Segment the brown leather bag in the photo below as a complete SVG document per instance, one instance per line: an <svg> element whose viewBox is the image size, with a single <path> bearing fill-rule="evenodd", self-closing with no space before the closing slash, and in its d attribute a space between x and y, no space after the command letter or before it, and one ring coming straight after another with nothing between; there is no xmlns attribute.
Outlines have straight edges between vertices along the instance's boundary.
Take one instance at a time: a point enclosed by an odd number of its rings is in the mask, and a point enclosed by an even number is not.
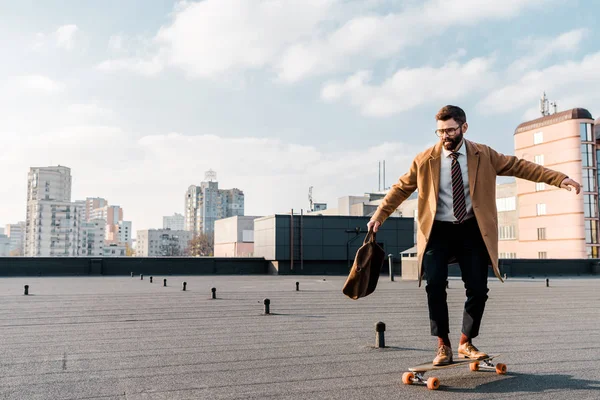
<svg viewBox="0 0 600 400"><path fill-rule="evenodd" d="M383 263L385 258L385 252L381 246L376 243L376 234L370 229L365 237L363 245L357 251L354 262L347 279L343 287L342 292L347 296L353 299L367 296L375 290Z"/></svg>

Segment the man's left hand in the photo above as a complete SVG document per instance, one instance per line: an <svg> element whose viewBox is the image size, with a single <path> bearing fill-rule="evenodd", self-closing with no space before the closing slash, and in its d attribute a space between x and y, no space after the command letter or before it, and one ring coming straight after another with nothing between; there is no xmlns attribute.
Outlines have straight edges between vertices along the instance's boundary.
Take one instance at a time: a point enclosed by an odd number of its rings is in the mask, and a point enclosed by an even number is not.
<svg viewBox="0 0 600 400"><path fill-rule="evenodd" d="M568 190L571 191L571 187L575 188L577 194L581 193L580 192L581 185L577 182L569 178L566 178L561 182L560 187Z"/></svg>

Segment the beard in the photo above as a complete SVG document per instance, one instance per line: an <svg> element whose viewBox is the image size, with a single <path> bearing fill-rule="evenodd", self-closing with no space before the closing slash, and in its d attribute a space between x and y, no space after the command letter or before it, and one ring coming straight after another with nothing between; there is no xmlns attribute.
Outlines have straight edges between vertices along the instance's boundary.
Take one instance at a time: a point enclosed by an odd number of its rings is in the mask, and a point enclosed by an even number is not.
<svg viewBox="0 0 600 400"><path fill-rule="evenodd" d="M442 143L445 149L449 151L455 151L461 142L463 138L463 134L461 129L460 133L457 134L453 137L448 137L444 139Z"/></svg>

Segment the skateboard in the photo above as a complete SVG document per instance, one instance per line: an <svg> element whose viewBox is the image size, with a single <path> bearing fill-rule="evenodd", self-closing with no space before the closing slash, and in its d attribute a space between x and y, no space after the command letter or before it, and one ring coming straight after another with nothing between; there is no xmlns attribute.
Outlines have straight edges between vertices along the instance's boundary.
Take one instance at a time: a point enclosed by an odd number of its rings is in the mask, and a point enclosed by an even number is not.
<svg viewBox="0 0 600 400"><path fill-rule="evenodd" d="M501 354L497 354L493 355L489 355L482 359L477 360L460 358L447 365L438 366L434 366L432 362L425 363L408 369L411 372L405 372L402 376L402 383L408 385L416 383L425 384L429 390L437 390L441 384L437 377L430 377L427 379L424 378L424 374L429 371L455 367L457 366L469 364L470 370L473 371L477 371L481 369L488 370L495 370L497 374L505 375L507 371L506 365L500 363L496 364L492 363L492 360Z"/></svg>

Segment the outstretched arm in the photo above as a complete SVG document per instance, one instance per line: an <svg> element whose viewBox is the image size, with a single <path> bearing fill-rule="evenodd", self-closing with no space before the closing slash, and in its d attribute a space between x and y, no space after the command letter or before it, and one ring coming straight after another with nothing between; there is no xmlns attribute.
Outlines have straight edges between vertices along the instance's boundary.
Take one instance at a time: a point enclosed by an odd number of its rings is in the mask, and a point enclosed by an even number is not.
<svg viewBox="0 0 600 400"><path fill-rule="evenodd" d="M578 183L570 179L563 173L547 168L535 163L512 156L508 156L497 152L491 148L489 148L491 162L496 171L497 175L506 176L513 176L535 182L543 182L560 188L562 184L566 180L568 186L570 184L573 186Z"/></svg>
<svg viewBox="0 0 600 400"><path fill-rule="evenodd" d="M397 208L400 204L410 196L417 188L417 163L414 159L408 172L399 178L398 182L391 186L390 190L387 194L369 222L369 228L377 222L381 225Z"/></svg>

